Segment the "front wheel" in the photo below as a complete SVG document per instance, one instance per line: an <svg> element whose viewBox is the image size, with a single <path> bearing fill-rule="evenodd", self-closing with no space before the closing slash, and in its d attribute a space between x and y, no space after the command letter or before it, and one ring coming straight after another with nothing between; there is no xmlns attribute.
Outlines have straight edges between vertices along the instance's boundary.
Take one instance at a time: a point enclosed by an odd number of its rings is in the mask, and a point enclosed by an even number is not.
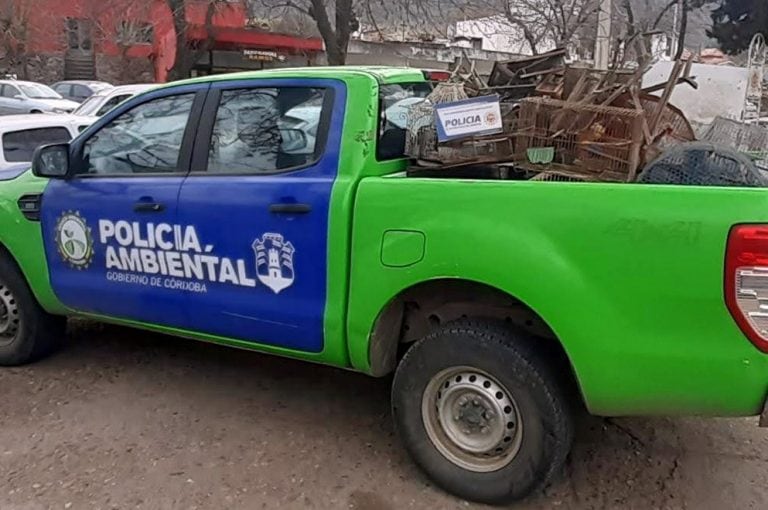
<svg viewBox="0 0 768 510"><path fill-rule="evenodd" d="M531 350L521 336L492 322L463 320L448 325L418 342L408 350L396 372L393 386L392 405L397 428L410 454L427 475L448 492L469 500L497 504L520 500L545 487L561 468L570 449L572 438L572 421L564 395L549 367Z"/></svg>
<svg viewBox="0 0 768 510"><path fill-rule="evenodd" d="M60 343L65 331L65 318L49 315L39 306L20 271L8 256L0 253L0 365L10 366L23 364L43 357L53 351Z"/></svg>

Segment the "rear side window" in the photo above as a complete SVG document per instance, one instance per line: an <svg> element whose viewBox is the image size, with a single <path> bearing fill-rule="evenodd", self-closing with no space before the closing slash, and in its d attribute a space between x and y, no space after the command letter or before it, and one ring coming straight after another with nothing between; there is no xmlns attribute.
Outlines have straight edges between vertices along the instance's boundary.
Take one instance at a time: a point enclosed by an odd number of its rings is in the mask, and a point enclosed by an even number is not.
<svg viewBox="0 0 768 510"><path fill-rule="evenodd" d="M43 145L66 142L72 139L70 133L66 128L60 127L53 127L49 128L38 128L5 133L2 138L4 159L9 162L28 162L32 160L32 156L36 148Z"/></svg>
<svg viewBox="0 0 768 510"><path fill-rule="evenodd" d="M380 86L379 102L380 106L380 112L377 149L377 158L380 161L404 158L408 110L413 106L423 101L432 90L432 85L427 82L417 82L415 83L389 84Z"/></svg>
<svg viewBox="0 0 768 510"><path fill-rule="evenodd" d="M76 84L73 87L72 96L80 98L86 98L91 96L92 94L91 90L82 85Z"/></svg>
<svg viewBox="0 0 768 510"><path fill-rule="evenodd" d="M323 142L318 134L326 131L319 127L330 111L330 92L321 88L289 87L226 90L222 92L213 128L208 157L207 173L253 174L266 174L292 170L311 164L319 158L323 150Z"/></svg>
<svg viewBox="0 0 768 510"><path fill-rule="evenodd" d="M71 85L69 84L59 84L53 87L55 91L63 96L69 96L71 91Z"/></svg>

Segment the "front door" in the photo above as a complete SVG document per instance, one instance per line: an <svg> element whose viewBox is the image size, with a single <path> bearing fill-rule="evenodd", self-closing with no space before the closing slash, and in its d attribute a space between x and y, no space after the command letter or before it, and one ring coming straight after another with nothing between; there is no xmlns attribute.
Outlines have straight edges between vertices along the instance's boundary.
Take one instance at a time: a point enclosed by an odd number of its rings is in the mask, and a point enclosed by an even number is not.
<svg viewBox="0 0 768 510"><path fill-rule="evenodd" d="M70 164L73 174L66 180L52 180L43 192L42 225L52 288L61 301L73 310L117 318L173 326L184 326L184 308L181 293L163 286L162 274L168 271L184 242L177 227L177 200L182 181L188 170L196 124L207 91L198 85L184 88L167 89L126 104L111 113L71 145Z"/></svg>
<svg viewBox="0 0 768 510"><path fill-rule="evenodd" d="M178 282L187 290L190 330L309 352L322 351L327 277L328 209L339 162L339 150L345 100L345 86L334 80L291 79L236 82L213 83L198 132L191 173L182 186L179 201L179 223L193 241L182 254L184 274L192 276Z"/></svg>

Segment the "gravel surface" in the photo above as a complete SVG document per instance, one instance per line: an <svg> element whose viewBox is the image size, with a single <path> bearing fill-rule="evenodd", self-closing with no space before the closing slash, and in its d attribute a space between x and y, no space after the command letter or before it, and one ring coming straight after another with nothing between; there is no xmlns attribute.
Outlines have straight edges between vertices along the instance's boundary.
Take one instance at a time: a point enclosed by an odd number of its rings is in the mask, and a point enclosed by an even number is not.
<svg viewBox="0 0 768 510"><path fill-rule="evenodd" d="M373 510L487 508L450 497L432 486L409 461L394 434L388 407L389 380L378 380L345 371L127 329L79 321L70 327L70 342L62 352L35 365L0 370L0 510L77 509L350 509ZM756 419L601 419L582 416L573 453L563 478L543 496L516 506L521 509L545 509L768 508L768 431L758 428Z"/></svg>

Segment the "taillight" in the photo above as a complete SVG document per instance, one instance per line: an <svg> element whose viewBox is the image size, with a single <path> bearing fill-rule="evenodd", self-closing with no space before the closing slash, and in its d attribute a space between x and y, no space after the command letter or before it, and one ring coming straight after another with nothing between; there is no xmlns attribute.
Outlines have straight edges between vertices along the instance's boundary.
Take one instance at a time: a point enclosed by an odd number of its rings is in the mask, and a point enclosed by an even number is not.
<svg viewBox="0 0 768 510"><path fill-rule="evenodd" d="M756 347L763 352L768 353L768 225L737 225L731 229L728 239L725 264L725 298L728 309L742 331Z"/></svg>
<svg viewBox="0 0 768 510"><path fill-rule="evenodd" d="M451 73L447 71L428 71L424 70L423 74L426 80L435 82L446 81L451 77Z"/></svg>

